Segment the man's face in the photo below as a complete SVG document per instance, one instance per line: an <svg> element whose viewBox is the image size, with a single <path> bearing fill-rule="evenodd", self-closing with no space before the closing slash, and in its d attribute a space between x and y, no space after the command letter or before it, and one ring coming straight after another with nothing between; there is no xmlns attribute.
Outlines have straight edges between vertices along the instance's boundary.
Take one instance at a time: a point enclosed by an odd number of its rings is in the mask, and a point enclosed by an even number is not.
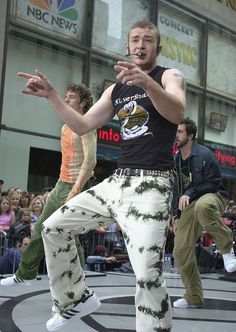
<svg viewBox="0 0 236 332"><path fill-rule="evenodd" d="M81 100L79 94L70 90L68 90L65 98L65 102L69 105L75 110L82 114L83 114L83 104L85 103L81 102Z"/></svg>
<svg viewBox="0 0 236 332"><path fill-rule="evenodd" d="M135 54L140 51L141 51L145 54L139 57L135 55L131 56L133 62L138 65L144 67L148 65L152 65L156 63L156 58L159 47L157 39L156 33L154 30L147 28L137 28L139 27L132 29L129 34L129 38L128 45L129 51L131 54Z"/></svg>
<svg viewBox="0 0 236 332"><path fill-rule="evenodd" d="M18 247L21 252L22 254L28 245L30 241L30 239L26 237L25 237L22 242L22 244L18 246Z"/></svg>
<svg viewBox="0 0 236 332"><path fill-rule="evenodd" d="M180 148L179 149L185 146L189 141L189 136L187 135L186 128L184 124L179 124L178 127L176 135L175 143L176 147Z"/></svg>
<svg viewBox="0 0 236 332"><path fill-rule="evenodd" d="M30 239L26 237L26 238L23 239L22 243L25 248L29 243L30 241Z"/></svg>

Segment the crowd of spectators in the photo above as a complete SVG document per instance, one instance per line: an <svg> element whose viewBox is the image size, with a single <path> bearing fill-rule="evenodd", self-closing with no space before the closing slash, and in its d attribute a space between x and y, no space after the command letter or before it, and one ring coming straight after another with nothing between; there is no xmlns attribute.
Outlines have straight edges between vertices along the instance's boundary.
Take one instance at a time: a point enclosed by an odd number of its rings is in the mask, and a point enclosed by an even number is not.
<svg viewBox="0 0 236 332"><path fill-rule="evenodd" d="M22 243L25 236L30 236L35 223L38 219L43 209L46 200L50 191L50 188L44 189L42 193L31 193L22 189L13 187L8 188L8 190L4 191L4 181L0 179L0 257L2 258L6 250L11 248L15 250L19 247L19 243L23 244ZM13 251L9 251L8 256L14 253ZM19 237L21 233L21 237Z"/></svg>

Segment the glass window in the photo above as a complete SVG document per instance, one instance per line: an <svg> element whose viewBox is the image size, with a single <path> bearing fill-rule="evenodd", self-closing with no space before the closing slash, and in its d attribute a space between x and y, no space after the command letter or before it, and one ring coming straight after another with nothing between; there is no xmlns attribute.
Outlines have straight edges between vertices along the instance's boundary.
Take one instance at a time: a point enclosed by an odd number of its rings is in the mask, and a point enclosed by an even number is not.
<svg viewBox="0 0 236 332"><path fill-rule="evenodd" d="M92 39L93 49L104 52L109 51L115 55L119 54L123 55L126 54L127 33L132 24L137 21L146 19L146 21L150 19L149 15L150 11L150 1L142 0L117 0L113 1L107 0L96 0L95 3L94 16L93 37Z"/></svg>
<svg viewBox="0 0 236 332"><path fill-rule="evenodd" d="M90 87L93 95L94 101L95 102L100 98L104 90L110 85L116 82L116 75L117 75L114 69L115 62L113 60L103 59L104 58L98 56L94 56L92 59L90 77ZM116 114L113 119L116 123L118 120L118 118Z"/></svg>
<svg viewBox="0 0 236 332"><path fill-rule="evenodd" d="M200 96L194 91L188 90L187 93L187 103L186 112L184 117L188 117L195 121L196 123L197 124L198 124L199 106L199 100Z"/></svg>
<svg viewBox="0 0 236 332"><path fill-rule="evenodd" d="M25 95L19 92L25 87L25 80L21 78L17 78L17 72L24 71L34 73L35 69L38 69L44 73L54 85L61 95L64 96L67 85L71 82L77 83L82 81L84 66L83 58L71 51L63 49L57 46L45 43L41 40L33 39L21 39L17 34L10 37L8 41L8 49L6 70L2 122L6 126L23 130L27 130L33 132L39 132L43 134L54 135L59 136L62 122L56 114L52 110L48 103L44 99Z"/></svg>
<svg viewBox="0 0 236 332"><path fill-rule="evenodd" d="M235 81L236 75L236 35L221 28L213 25L210 25L209 29L208 44L207 81L207 88L210 89L215 90L222 94L232 95L235 99L236 93L236 85Z"/></svg>
<svg viewBox="0 0 236 332"><path fill-rule="evenodd" d="M102 57L97 56L92 58L90 77L90 87L92 91L94 99L94 101L97 101L100 97L104 90L110 85L116 82L116 75L117 75L114 69L115 62L111 60L107 60L102 58Z"/></svg>
<svg viewBox="0 0 236 332"><path fill-rule="evenodd" d="M236 119L236 104L232 104L228 102L218 99L215 97L208 96L206 102L206 115L205 124L206 122L205 131L205 139L212 142L219 142L223 144L232 146L236 146L236 133L235 129Z"/></svg>
<svg viewBox="0 0 236 332"><path fill-rule="evenodd" d="M180 69L187 79L187 80L196 84L201 84L201 77L202 67L204 63L203 58L203 48L202 48L204 36L203 32L204 26L204 21L200 21L197 17L193 16L186 12L170 6L165 2L161 1L158 11L158 26L160 30L161 36L162 51L158 59L158 63L163 66Z"/></svg>

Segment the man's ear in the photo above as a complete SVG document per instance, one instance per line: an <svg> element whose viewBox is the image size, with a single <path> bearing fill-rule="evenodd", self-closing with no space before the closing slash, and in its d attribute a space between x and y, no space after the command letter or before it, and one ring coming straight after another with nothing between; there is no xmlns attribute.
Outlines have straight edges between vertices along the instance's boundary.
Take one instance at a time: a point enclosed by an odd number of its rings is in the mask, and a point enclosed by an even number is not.
<svg viewBox="0 0 236 332"><path fill-rule="evenodd" d="M162 49L162 45L161 44L157 45L157 47L156 56L160 56L158 55L160 54Z"/></svg>
<svg viewBox="0 0 236 332"><path fill-rule="evenodd" d="M83 107L85 107L86 103L87 102L83 101L79 104Z"/></svg>
<svg viewBox="0 0 236 332"><path fill-rule="evenodd" d="M190 140L188 141L193 140L193 134L189 134L191 135L188 135L188 140Z"/></svg>

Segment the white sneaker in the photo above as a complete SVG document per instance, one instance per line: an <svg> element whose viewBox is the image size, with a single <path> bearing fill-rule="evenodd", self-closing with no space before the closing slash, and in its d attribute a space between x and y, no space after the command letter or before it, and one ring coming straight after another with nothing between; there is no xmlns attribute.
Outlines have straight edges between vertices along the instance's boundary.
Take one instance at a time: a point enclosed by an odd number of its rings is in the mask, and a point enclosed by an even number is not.
<svg viewBox="0 0 236 332"><path fill-rule="evenodd" d="M5 278L1 279L0 284L3 286L16 286L16 285L20 286L21 285L30 286L34 283L32 282L36 279L30 280L26 280L19 278L14 274L15 275Z"/></svg>
<svg viewBox="0 0 236 332"><path fill-rule="evenodd" d="M183 298L182 298L180 299L179 299L173 302L173 307L178 308L199 308L196 305L190 304Z"/></svg>
<svg viewBox="0 0 236 332"><path fill-rule="evenodd" d="M234 251L234 249L232 248L229 253L225 254L222 255L224 263L225 270L230 273L234 272L235 270L236 272L236 257Z"/></svg>
<svg viewBox="0 0 236 332"><path fill-rule="evenodd" d="M98 298L94 293L93 295L89 297L86 301L82 303L83 302L80 303L72 309L71 309L60 314L59 313L55 313L55 314L52 318L47 321L46 327L48 331L55 331L63 327L73 320L75 317L80 318L85 316L95 311L99 308L101 304Z"/></svg>

